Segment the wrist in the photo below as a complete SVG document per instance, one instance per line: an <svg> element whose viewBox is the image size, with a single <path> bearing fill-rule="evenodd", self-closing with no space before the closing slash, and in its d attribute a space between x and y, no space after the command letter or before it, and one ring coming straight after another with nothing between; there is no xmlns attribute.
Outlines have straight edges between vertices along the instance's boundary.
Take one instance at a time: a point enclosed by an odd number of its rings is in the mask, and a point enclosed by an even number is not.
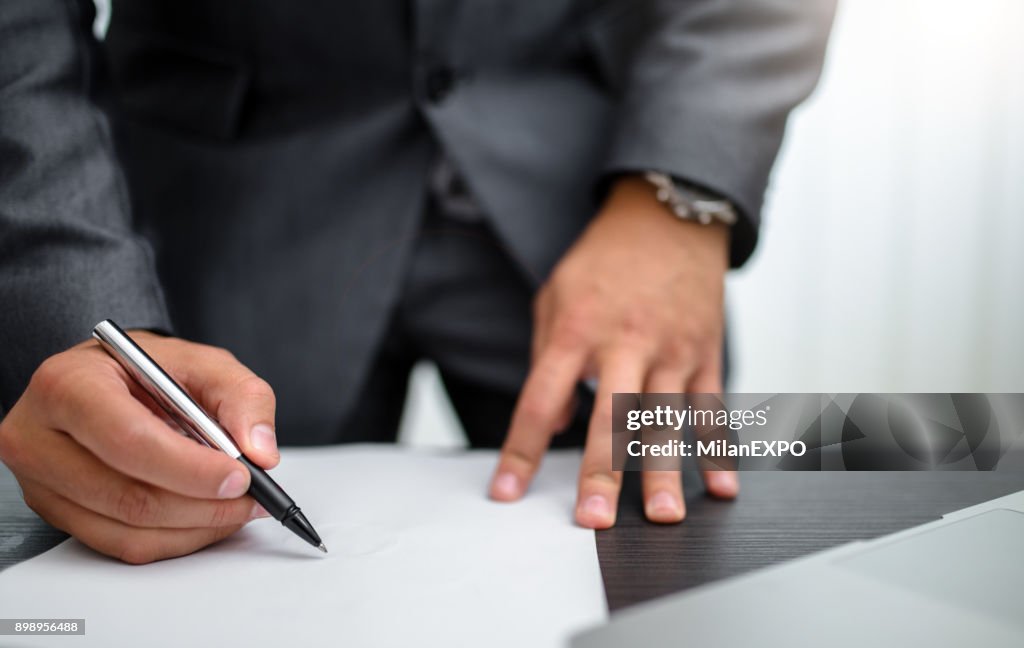
<svg viewBox="0 0 1024 648"><path fill-rule="evenodd" d="M622 232L639 233L673 243L690 256L699 256L706 262L722 266L724 272L728 265L728 255L730 240L730 227L717 221L705 225L697 221L680 219L658 199L655 188L640 174L622 175L612 183L607 197L595 221L595 225L607 225ZM620 240L633 240L635 236L624 236Z"/></svg>

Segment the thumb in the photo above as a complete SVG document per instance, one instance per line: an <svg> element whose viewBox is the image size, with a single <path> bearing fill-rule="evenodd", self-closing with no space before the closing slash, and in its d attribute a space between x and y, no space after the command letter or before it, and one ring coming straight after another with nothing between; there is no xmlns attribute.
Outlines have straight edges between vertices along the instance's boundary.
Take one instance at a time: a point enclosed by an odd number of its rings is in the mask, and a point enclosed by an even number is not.
<svg viewBox="0 0 1024 648"><path fill-rule="evenodd" d="M233 385L225 387L224 396L219 401L216 416L221 423L236 440L245 455L267 470L277 465L281 457L277 446L274 422L276 402L273 391L269 384L253 373Z"/></svg>
<svg viewBox="0 0 1024 648"><path fill-rule="evenodd" d="M276 466L280 459L274 426L276 402L273 390L267 382L260 378L226 350L201 344L183 343L188 346L171 361L183 366L184 386L207 412L214 416L233 438L243 453L258 465L266 469Z"/></svg>

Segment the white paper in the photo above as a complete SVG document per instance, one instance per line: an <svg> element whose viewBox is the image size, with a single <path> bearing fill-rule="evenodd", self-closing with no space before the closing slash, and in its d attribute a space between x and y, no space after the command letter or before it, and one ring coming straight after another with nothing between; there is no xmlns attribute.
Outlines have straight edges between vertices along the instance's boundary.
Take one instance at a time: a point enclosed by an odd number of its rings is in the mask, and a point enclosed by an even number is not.
<svg viewBox="0 0 1024 648"><path fill-rule="evenodd" d="M485 491L498 455L492 451L476 451L437 455L386 446L352 446L285 450L280 467L271 473L302 507L331 552L325 556L270 519L255 521L227 541L192 555L143 566L131 566L106 558L71 540L38 557L0 573L0 618L85 618L85 637L2 637L12 645L125 646L410 646L425 645L534 647L562 645L576 631L603 621L607 614L593 532L572 524L578 453L550 453L526 499L513 505L491 502Z"/></svg>

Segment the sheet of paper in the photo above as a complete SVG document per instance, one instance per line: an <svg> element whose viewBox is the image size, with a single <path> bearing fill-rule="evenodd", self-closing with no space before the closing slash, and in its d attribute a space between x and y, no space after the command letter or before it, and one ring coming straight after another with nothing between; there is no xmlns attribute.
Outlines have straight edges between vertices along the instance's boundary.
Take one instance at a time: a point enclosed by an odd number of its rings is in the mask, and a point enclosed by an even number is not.
<svg viewBox="0 0 1024 648"><path fill-rule="evenodd" d="M593 532L574 526L572 517L579 453L550 453L527 498L512 506L487 500L486 487L498 455L490 451L432 454L385 446L352 446L285 450L281 466L272 473L301 506L331 551L325 557L271 519L255 521L227 541L187 557L134 567L106 558L71 540L38 557L0 573L0 618L85 618L85 637L3 637L15 646L322 646L559 646L576 631L603 621L607 614Z"/></svg>

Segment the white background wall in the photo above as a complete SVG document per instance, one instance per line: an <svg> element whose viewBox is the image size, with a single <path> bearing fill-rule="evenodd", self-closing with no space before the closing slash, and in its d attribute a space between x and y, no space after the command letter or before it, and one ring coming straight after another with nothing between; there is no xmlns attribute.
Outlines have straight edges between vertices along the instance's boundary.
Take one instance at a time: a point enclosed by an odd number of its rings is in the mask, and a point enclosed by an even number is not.
<svg viewBox="0 0 1024 648"><path fill-rule="evenodd" d="M738 362L733 391L1024 391L1024 162L1024 3L1014 0L848 0L841 5L823 81L816 96L795 115L771 190L763 243L755 260L731 279L730 294Z"/></svg>
<svg viewBox="0 0 1024 648"><path fill-rule="evenodd" d="M762 243L754 259L729 280L730 325L735 357L732 392L1024 391L1024 125L1024 2L1011 0L848 0L841 3L823 79L817 94L794 115L770 192ZM457 428L434 372L420 368L406 413L403 439L418 444L459 444Z"/></svg>

